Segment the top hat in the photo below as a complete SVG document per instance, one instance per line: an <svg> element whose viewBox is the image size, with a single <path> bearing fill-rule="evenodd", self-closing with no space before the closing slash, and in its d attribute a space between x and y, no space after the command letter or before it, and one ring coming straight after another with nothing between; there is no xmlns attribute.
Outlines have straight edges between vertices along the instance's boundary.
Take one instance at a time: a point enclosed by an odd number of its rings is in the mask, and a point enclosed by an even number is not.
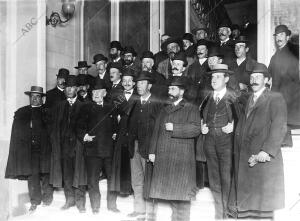
<svg viewBox="0 0 300 221"><path fill-rule="evenodd" d="M120 42L118 41L111 41L110 44L110 48L116 48L118 50L122 51L122 47Z"/></svg>
<svg viewBox="0 0 300 221"><path fill-rule="evenodd" d="M32 93L37 93L42 95L43 96L47 95L43 92L43 88L38 86L31 86L31 90L29 91L27 91L23 92L27 95L30 95Z"/></svg>
<svg viewBox="0 0 300 221"><path fill-rule="evenodd" d="M69 74L69 70L64 68L60 68L62 69L59 69L57 76L57 78L62 78L66 79Z"/></svg>
<svg viewBox="0 0 300 221"><path fill-rule="evenodd" d="M252 73L261 73L266 77L270 78L271 77L267 67L265 67L267 66L261 63L257 63L254 67L252 71Z"/></svg>
<svg viewBox="0 0 300 221"><path fill-rule="evenodd" d="M249 42L249 41L246 36L241 36L243 35L239 36L235 41L235 44L240 43L244 43L248 44Z"/></svg>
<svg viewBox="0 0 300 221"><path fill-rule="evenodd" d="M189 40L190 42L194 42L193 35L190 33L185 33L182 38L182 40Z"/></svg>
<svg viewBox="0 0 300 221"><path fill-rule="evenodd" d="M273 33L274 36L280 33L285 32L286 34L286 35L290 36L291 34L291 32L286 25L278 25L277 27L276 25L275 31L274 35Z"/></svg>
<svg viewBox="0 0 300 221"><path fill-rule="evenodd" d="M208 32L208 28L203 24L199 24L201 25L199 26L198 27L193 29L192 32L195 36L197 32L197 31L202 30L206 31L207 32Z"/></svg>
<svg viewBox="0 0 300 221"><path fill-rule="evenodd" d="M107 84L106 86L105 80L98 78L97 77L95 84L92 89L93 90L107 89Z"/></svg>
<svg viewBox="0 0 300 221"><path fill-rule="evenodd" d="M77 86L81 86L89 84L88 82L87 75L83 74L78 74L77 77Z"/></svg>
<svg viewBox="0 0 300 221"><path fill-rule="evenodd" d="M110 70L112 68L118 69L120 72L123 72L123 67L121 63L119 62L112 62L111 64L110 62L109 69Z"/></svg>
<svg viewBox="0 0 300 221"><path fill-rule="evenodd" d="M179 51L179 52L175 54L172 60L180 60L184 62L183 66L186 67L188 63L187 60L186 55L183 51Z"/></svg>
<svg viewBox="0 0 300 221"><path fill-rule="evenodd" d="M168 81L168 86L178 86L186 89L187 85L187 78L183 76L175 76L171 77Z"/></svg>
<svg viewBox="0 0 300 221"><path fill-rule="evenodd" d="M162 43L161 47L163 51L167 51L167 46L172 43L174 43L178 44L181 49L182 47L182 40L179 38L171 37L166 40L166 41Z"/></svg>
<svg viewBox="0 0 300 221"><path fill-rule="evenodd" d="M208 53L207 57L211 57L215 56L223 58L224 56L222 52L221 51L220 47L216 45L214 45L210 47L209 46Z"/></svg>
<svg viewBox="0 0 300 221"><path fill-rule="evenodd" d="M133 56L134 57L138 56L137 55L136 51L134 49L132 46L126 46L123 51L123 54L131 53Z"/></svg>
<svg viewBox="0 0 300 221"><path fill-rule="evenodd" d="M145 51L142 53L141 60L144 58L150 58L154 60L154 54L150 51Z"/></svg>
<svg viewBox="0 0 300 221"><path fill-rule="evenodd" d="M228 69L228 65L226 64L217 64L213 66L211 71L207 72L208 74L219 73L224 73L233 74L234 72Z"/></svg>
<svg viewBox="0 0 300 221"><path fill-rule="evenodd" d="M70 87L77 86L77 76L73 75L69 75L66 80L66 87Z"/></svg>
<svg viewBox="0 0 300 221"><path fill-rule="evenodd" d="M151 84L155 83L155 78L154 80L150 72L146 71L141 71L139 75L136 79L136 81L140 81L145 80L149 81Z"/></svg>
<svg viewBox="0 0 300 221"><path fill-rule="evenodd" d="M86 68L90 68L91 66L92 65L88 65L87 62L88 61L78 61L78 66L74 67L75 69Z"/></svg>
<svg viewBox="0 0 300 221"><path fill-rule="evenodd" d="M94 59L93 64L96 64L98 62L103 60L103 61L107 62L108 60L109 59L102 54L96 54L95 56L94 54L93 61Z"/></svg>

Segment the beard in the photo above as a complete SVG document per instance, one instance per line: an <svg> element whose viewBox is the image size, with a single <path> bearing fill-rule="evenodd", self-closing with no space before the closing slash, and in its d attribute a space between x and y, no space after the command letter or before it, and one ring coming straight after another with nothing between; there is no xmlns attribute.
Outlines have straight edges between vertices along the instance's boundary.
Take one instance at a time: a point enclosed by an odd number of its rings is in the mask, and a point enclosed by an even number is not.
<svg viewBox="0 0 300 221"><path fill-rule="evenodd" d="M175 102L180 98L177 96L169 95L169 98L170 102Z"/></svg>
<svg viewBox="0 0 300 221"><path fill-rule="evenodd" d="M131 60L126 60L128 59L124 60L125 65L130 65L134 62Z"/></svg>
<svg viewBox="0 0 300 221"><path fill-rule="evenodd" d="M116 59L118 56L118 54L116 53L112 54L109 55L111 59Z"/></svg>

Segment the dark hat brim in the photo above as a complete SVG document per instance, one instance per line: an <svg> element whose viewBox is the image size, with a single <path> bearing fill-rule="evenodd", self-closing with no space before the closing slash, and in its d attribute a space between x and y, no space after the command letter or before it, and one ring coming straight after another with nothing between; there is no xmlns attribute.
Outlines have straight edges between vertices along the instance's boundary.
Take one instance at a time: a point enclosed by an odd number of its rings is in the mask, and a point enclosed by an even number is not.
<svg viewBox="0 0 300 221"><path fill-rule="evenodd" d="M234 72L230 70L222 69L214 69L216 70L212 70L206 73L210 75L214 73L228 73L230 75L234 74Z"/></svg>
<svg viewBox="0 0 300 221"><path fill-rule="evenodd" d="M85 66L79 66L73 67L76 69L83 68L87 67L85 68L90 68L91 66L92 65L89 65Z"/></svg>
<svg viewBox="0 0 300 221"><path fill-rule="evenodd" d="M42 92L38 91L25 91L24 94L29 95L31 95L33 93L37 93L43 95L41 96L46 96L46 94Z"/></svg>

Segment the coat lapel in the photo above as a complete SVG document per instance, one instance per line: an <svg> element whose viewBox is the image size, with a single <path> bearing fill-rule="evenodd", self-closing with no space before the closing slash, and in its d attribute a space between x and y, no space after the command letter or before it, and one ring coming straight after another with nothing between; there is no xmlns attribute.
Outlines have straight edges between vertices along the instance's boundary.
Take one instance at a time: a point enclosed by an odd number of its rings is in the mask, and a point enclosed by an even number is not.
<svg viewBox="0 0 300 221"><path fill-rule="evenodd" d="M184 106L186 102L184 99L179 103L179 104L175 106L173 105L167 105L166 108L166 112L169 114L175 112L183 107L184 107Z"/></svg>
<svg viewBox="0 0 300 221"><path fill-rule="evenodd" d="M266 88L259 98L257 100L253 108L251 109L253 110L249 110L249 105L251 101L252 98L253 100L253 95L251 95L248 101L246 109L247 110L246 114L247 112L247 117L248 119L251 114L252 113L259 107L264 104L265 101L267 97L268 91L268 89Z"/></svg>

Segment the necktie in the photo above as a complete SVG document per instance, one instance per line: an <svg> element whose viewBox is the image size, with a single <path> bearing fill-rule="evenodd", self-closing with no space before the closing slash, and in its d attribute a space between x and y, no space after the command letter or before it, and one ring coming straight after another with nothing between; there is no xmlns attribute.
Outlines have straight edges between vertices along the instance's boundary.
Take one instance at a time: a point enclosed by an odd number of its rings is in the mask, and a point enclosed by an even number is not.
<svg viewBox="0 0 300 221"><path fill-rule="evenodd" d="M117 84L113 84L113 88L117 87Z"/></svg>
<svg viewBox="0 0 300 221"><path fill-rule="evenodd" d="M218 104L220 100L219 94L216 94L215 99L215 103Z"/></svg>
<svg viewBox="0 0 300 221"><path fill-rule="evenodd" d="M254 107L257 99L257 96L255 95L253 95L250 101L248 108L247 116L247 118Z"/></svg>

